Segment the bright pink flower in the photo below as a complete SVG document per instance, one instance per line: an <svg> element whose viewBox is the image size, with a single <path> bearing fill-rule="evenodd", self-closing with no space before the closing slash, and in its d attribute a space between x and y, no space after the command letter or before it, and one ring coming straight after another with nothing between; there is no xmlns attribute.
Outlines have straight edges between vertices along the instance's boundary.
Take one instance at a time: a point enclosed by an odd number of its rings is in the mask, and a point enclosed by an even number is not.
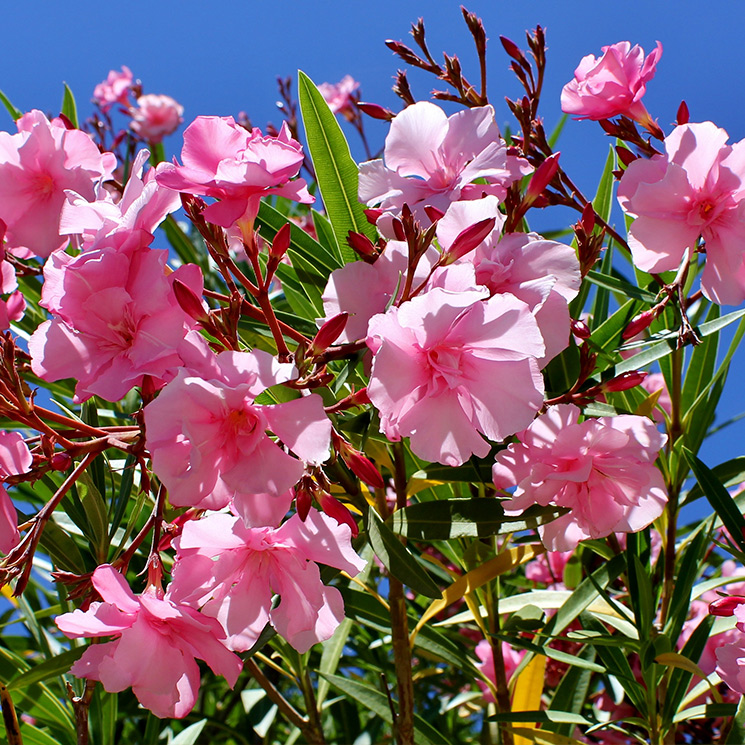
<svg viewBox="0 0 745 745"><path fill-rule="evenodd" d="M394 237L390 231L391 216L399 214L405 202L424 226L431 222L423 208L428 205L445 212L452 201L477 199L489 193L503 199L509 185L533 170L526 160L510 154L494 120L494 109L490 106L468 109L447 117L442 109L430 102L419 102L406 108L393 119L385 144L384 160L373 160L360 164L359 193L360 200L370 206L378 206L386 212L377 223L387 237ZM486 183L473 184L477 180L485 179Z"/></svg>
<svg viewBox="0 0 745 745"><path fill-rule="evenodd" d="M581 540L600 538L615 532L635 532L647 526L662 513L667 499L664 481L654 462L666 440L651 421L643 417L626 415L578 421L580 410L575 406L566 404L552 407L518 436L519 441L498 454L493 470L494 483L499 490L517 485L513 498L503 504L508 514L518 514L534 504L549 505L570 508L570 512L539 528L542 541L550 551L567 551L575 548Z"/></svg>
<svg viewBox="0 0 745 745"><path fill-rule="evenodd" d="M342 343L363 339L367 334L368 322L376 314L383 313L391 302L400 298L404 288L408 264L408 245L403 241L390 241L373 265L360 261L350 262L332 272L323 293L325 318L329 319L343 312L349 315L344 331L338 340ZM424 282L439 257L437 250L430 246L416 267L412 288Z"/></svg>
<svg viewBox="0 0 745 745"><path fill-rule="evenodd" d="M475 648L475 653L479 660L476 666L496 687L496 679L495 664L492 647L488 640L482 639ZM501 646L505 669L505 676L508 683L525 654L525 650L516 650L506 642L501 642ZM489 687L483 680L476 678L476 682L484 695L485 703L494 703L495 699Z"/></svg>
<svg viewBox="0 0 745 745"><path fill-rule="evenodd" d="M304 522L295 514L279 528L246 528L242 520L227 514L213 514L200 520L187 523L181 536L175 541L178 551L170 593L179 601L201 607L204 614L217 618L226 630L229 648L243 652L253 646L267 622L271 623L280 635L302 653L318 642L329 638L344 617L343 602L339 591L322 583L316 562L341 569L354 577L366 564L351 548L349 527L311 508ZM272 597L276 592L281 598L280 604L272 609Z"/></svg>
<svg viewBox="0 0 745 745"><path fill-rule="evenodd" d="M135 386L142 384L144 376L150 376L161 382L171 378L183 361L177 350L184 342L184 335L195 324L179 306L172 290L172 282L178 278L200 296L202 291L201 271L194 265L183 266L166 276L167 251L147 248L152 236L144 231L115 233L98 247L75 256L57 251L45 265L41 304L54 315L54 319L41 324L29 341L33 373L46 380L74 377L77 381L75 399L82 402L94 394L116 402Z"/></svg>
<svg viewBox="0 0 745 745"><path fill-rule="evenodd" d="M332 112L336 115L340 113L346 117L353 111L353 104L352 94L358 89L360 84L350 75L345 75L340 82L335 84L321 83L318 88Z"/></svg>
<svg viewBox="0 0 745 745"><path fill-rule="evenodd" d="M130 113L132 117L130 124L131 129L148 142L155 144L160 143L164 137L175 132L183 120L183 106L169 96L165 95L148 94L138 97L137 102L137 107L130 108Z"/></svg>
<svg viewBox="0 0 745 745"><path fill-rule="evenodd" d="M463 256L458 262L474 264L476 274L476 282L489 288L490 294L510 293L527 304L534 316L544 339L547 354L539 360L542 367L568 345L570 333L570 320L568 304L578 293L581 281L579 262L574 248L545 238L534 233L501 234L502 217L496 197L487 197L483 199L453 203L437 225L437 238L446 251L459 234L469 226L489 217L494 217L497 221L494 230L474 251Z"/></svg>
<svg viewBox="0 0 745 745"><path fill-rule="evenodd" d="M259 129L253 129L250 133L236 123L232 117L197 117L197 119L184 131L184 145L182 151L183 166L170 165L156 177L159 184L177 191L218 198L218 202L208 206L203 213L206 220L227 228L237 223L251 227L258 210L261 197L273 194L304 203L313 203L304 179L291 180L298 173L303 162L302 146L291 137L286 122L276 137L263 136Z"/></svg>
<svg viewBox="0 0 745 745"><path fill-rule="evenodd" d="M104 601L92 603L87 611L78 610L58 616L54 622L69 638L94 637L117 637L111 641L90 646L73 666L71 672L74 676L100 681L107 692L119 692L129 687L143 706L159 717L183 718L193 708L199 688L200 674L196 658L204 660L214 673L225 677L231 687L235 684L242 666L241 660L224 646L225 633L219 623L187 606L177 604L151 587L139 596L134 595L122 576L111 565L101 565L93 573L92 584Z"/></svg>
<svg viewBox="0 0 745 745"><path fill-rule="evenodd" d="M294 364L277 362L267 353L257 349L249 353L223 352L216 356L209 351L197 372L193 361L187 361L188 369L183 369L145 409L147 440L155 472L169 490L171 504L217 510L231 504L249 525L276 525L287 511L292 499L291 489L303 475L305 462L318 465L328 458L332 425L325 413L321 397L313 394L280 404L262 406L254 403L255 398L268 387L298 376ZM291 456L267 435L269 429L296 457Z"/></svg>
<svg viewBox="0 0 745 745"><path fill-rule="evenodd" d="M544 345L534 318L524 303L509 295L498 295L488 299L485 288L454 292L436 288L370 319L367 343L375 355L367 391L370 399L380 413L381 431L392 440L410 436L412 451L420 457L450 465L460 465L473 454L484 457L491 447L479 433L494 441L500 441L528 424L543 403L543 381L535 358L544 355Z"/></svg>
<svg viewBox="0 0 745 745"><path fill-rule="evenodd" d="M26 308L26 302L24 297L20 291L15 291L5 300L0 300L0 329L5 330L9 329L12 322L20 320L24 315Z"/></svg>
<svg viewBox="0 0 745 745"><path fill-rule="evenodd" d="M121 72L114 70L109 71L107 79L96 86L93 93L93 98L103 111L108 111L116 102L127 107L129 103L129 95L133 82L133 76L131 71L127 66L122 66Z"/></svg>
<svg viewBox="0 0 745 745"><path fill-rule="evenodd" d="M658 41L656 49L645 58L643 49L637 45L632 47L628 41L602 47L603 55L599 60L592 55L585 56L575 71L573 80L563 87L561 98L561 110L578 118L598 120L624 115L645 125L652 119L641 101L646 91L646 84L654 77L656 65L662 55L662 46Z"/></svg>
<svg viewBox="0 0 745 745"><path fill-rule="evenodd" d="M563 576L565 567L574 553L573 551L552 551L540 555L526 564L525 569L525 577L530 581L547 585L552 589L565 589L563 582Z"/></svg>
<svg viewBox="0 0 745 745"><path fill-rule="evenodd" d="M88 134L78 130L68 130L58 118L50 121L39 111L34 110L17 120L18 134L0 133L0 218L7 226L6 240L10 249L25 249L35 255L46 258L53 251L65 246L69 239L59 233L60 212L66 200L65 190L72 190L89 200L94 199L96 185L111 177L117 162L113 153L101 153Z"/></svg>
<svg viewBox="0 0 745 745"><path fill-rule="evenodd" d="M143 177L144 168L150 155L149 150L140 150L132 163L130 175L120 199L116 202L110 191L102 186L96 190L96 199L92 202L71 191L66 192L67 200L63 206L60 219L60 234L81 235L81 248L85 250L96 247L97 242L117 231L130 231L140 229L152 234L167 215L180 208L181 202L178 192L160 186L154 176L163 170L166 164L159 164L157 168L150 168Z"/></svg>
<svg viewBox="0 0 745 745"><path fill-rule="evenodd" d="M32 465L33 457L21 435L15 432L0 431L0 481L11 475L18 475L28 472ZM12 501L6 490L0 485L0 552L7 553L18 544L20 537L17 525L17 514Z"/></svg>
<svg viewBox="0 0 745 745"><path fill-rule="evenodd" d="M738 304L745 300L745 266L742 248L745 236L745 140L727 146L728 133L709 122L680 125L665 139L665 153L649 159L640 158L631 163L621 179L617 197L623 209L635 220L629 231L629 243L635 265L646 272L677 270L687 250L694 251L700 236L705 241L706 260L701 282L703 293L717 304Z"/></svg>

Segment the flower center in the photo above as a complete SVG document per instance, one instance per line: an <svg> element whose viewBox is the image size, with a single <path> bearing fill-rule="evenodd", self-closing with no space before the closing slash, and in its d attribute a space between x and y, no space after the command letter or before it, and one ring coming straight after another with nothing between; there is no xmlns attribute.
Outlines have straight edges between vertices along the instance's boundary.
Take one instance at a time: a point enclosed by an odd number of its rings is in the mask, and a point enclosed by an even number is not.
<svg viewBox="0 0 745 745"><path fill-rule="evenodd" d="M462 367L462 350L439 344L426 352L426 363L430 372L429 395L437 395L447 390L455 389L463 383L465 376Z"/></svg>

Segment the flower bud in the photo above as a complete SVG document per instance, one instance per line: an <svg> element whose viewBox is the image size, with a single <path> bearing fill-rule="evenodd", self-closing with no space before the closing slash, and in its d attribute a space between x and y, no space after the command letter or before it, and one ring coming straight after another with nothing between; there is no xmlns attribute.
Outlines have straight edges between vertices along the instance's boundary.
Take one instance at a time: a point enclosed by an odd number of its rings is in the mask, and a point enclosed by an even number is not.
<svg viewBox="0 0 745 745"><path fill-rule="evenodd" d="M559 169L558 159L561 153L557 152L545 159L543 163L536 170L529 183L523 201L527 204L532 204L542 193L549 184Z"/></svg>
<svg viewBox="0 0 745 745"><path fill-rule="evenodd" d="M366 235L352 231L349 231L347 238L347 244L357 253L364 258L377 256L377 251L375 246L372 242Z"/></svg>
<svg viewBox="0 0 745 745"><path fill-rule="evenodd" d="M393 218L392 222L392 226L394 234L396 239L400 241L406 241L406 236L402 221L398 218Z"/></svg>
<svg viewBox="0 0 745 745"><path fill-rule="evenodd" d="M677 125L683 125L689 123L689 110L685 101L682 100L677 112L676 121Z"/></svg>
<svg viewBox="0 0 745 745"><path fill-rule="evenodd" d="M622 333L622 339L630 339L634 337L642 331L649 327L656 317L656 312L652 309L643 312L631 320Z"/></svg>
<svg viewBox="0 0 745 745"><path fill-rule="evenodd" d="M575 319L571 319L571 330L573 335L580 339L585 340L591 336L591 332L589 328L585 322L581 320Z"/></svg>
<svg viewBox="0 0 745 745"><path fill-rule="evenodd" d="M445 213L441 210L431 205L425 205L424 210L427 215L432 223L436 222L443 217Z"/></svg>
<svg viewBox="0 0 745 745"><path fill-rule="evenodd" d="M443 254L440 260L440 265L449 265L479 246L494 229L496 222L496 218L487 218L472 225L460 232L456 237L451 245Z"/></svg>
<svg viewBox="0 0 745 745"><path fill-rule="evenodd" d="M632 151L625 147L621 146L616 146L616 152L618 159L624 166L628 167L637 157Z"/></svg>
<svg viewBox="0 0 745 745"><path fill-rule="evenodd" d="M271 248L269 253L271 257L278 260L282 258L289 248L291 236L291 227L290 223L285 223L277 232L273 240Z"/></svg>
<svg viewBox="0 0 745 745"><path fill-rule="evenodd" d="M201 300L192 289L178 279L174 279L172 287L177 301L184 312L196 321L204 323L208 320L208 312Z"/></svg>
<svg viewBox="0 0 745 745"><path fill-rule="evenodd" d="M362 112L375 119L387 121L391 121L395 117L395 113L389 109L377 104L365 102L358 102L357 106Z"/></svg>
<svg viewBox="0 0 745 745"><path fill-rule="evenodd" d="M356 521L348 509L344 505L331 495L325 492L321 492L317 497L320 505L324 513L335 519L340 524L345 524L350 527L353 539L359 534L359 528Z"/></svg>
<svg viewBox="0 0 745 745"><path fill-rule="evenodd" d="M372 208L368 208L363 210L364 213L369 223L376 226L378 220L384 212L382 209Z"/></svg>
<svg viewBox="0 0 745 745"><path fill-rule="evenodd" d="M369 459L357 451L352 451L342 455L342 459L354 474L363 481L374 488L384 488L385 484L381 475L377 469Z"/></svg>
<svg viewBox="0 0 745 745"><path fill-rule="evenodd" d="M68 453L64 452L57 452L52 455L49 462L51 469L57 471L66 471L72 466L72 459Z"/></svg>
<svg viewBox="0 0 745 745"><path fill-rule="evenodd" d="M727 596L714 601L709 606L709 612L711 615L725 617L733 615L736 608L740 605L745 603L745 597L737 596Z"/></svg>
<svg viewBox="0 0 745 745"><path fill-rule="evenodd" d="M618 392L627 390L641 384L646 377L648 373L640 371L628 371L608 381L601 384L600 387L603 392Z"/></svg>
<svg viewBox="0 0 745 745"><path fill-rule="evenodd" d="M349 315L348 313L344 312L333 317L324 323L321 327L311 343L308 352L309 356L315 356L326 350L342 333L346 325Z"/></svg>
<svg viewBox="0 0 745 745"><path fill-rule="evenodd" d="M303 479L295 488L295 504L298 515L303 522L304 522L309 512L312 502L312 495L310 490L303 482L307 479Z"/></svg>
<svg viewBox="0 0 745 745"><path fill-rule="evenodd" d="M522 63L526 62L523 52L519 48L513 41L504 36L500 36L500 40L504 49L510 57L519 62Z"/></svg>

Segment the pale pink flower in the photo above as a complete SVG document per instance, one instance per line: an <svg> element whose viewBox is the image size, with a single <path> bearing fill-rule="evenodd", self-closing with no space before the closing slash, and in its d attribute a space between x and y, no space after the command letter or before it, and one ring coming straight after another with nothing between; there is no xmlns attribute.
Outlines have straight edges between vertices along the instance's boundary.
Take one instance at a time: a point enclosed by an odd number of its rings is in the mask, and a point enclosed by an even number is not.
<svg viewBox="0 0 745 745"><path fill-rule="evenodd" d="M32 465L33 457L21 435L16 432L0 431L0 481L11 475L18 475L28 472ZM0 552L7 553L19 543L20 537L17 525L17 513L12 501L4 487L0 486Z"/></svg>
<svg viewBox="0 0 745 745"><path fill-rule="evenodd" d="M473 454L482 457L489 453L490 445L479 433L494 441L500 441L528 424L543 403L543 380L535 360L544 354L544 345L536 323L526 304L510 295L499 295L489 298L485 287L453 292L438 287L372 318L369 324L367 343L375 355L367 393L380 414L382 432L391 440L410 437L412 451L420 457L448 465L460 465Z"/></svg>
<svg viewBox="0 0 745 745"><path fill-rule="evenodd" d="M167 215L180 208L181 202L179 193L158 185L155 175L163 170L166 164L160 164L155 168L150 168L143 177L144 168L150 155L149 150L141 150L137 154L132 164L129 178L119 199L115 200L110 191L102 186L97 188L95 201L90 201L72 191L66 191L67 200L62 207L60 222L60 233L80 236L81 249L85 250L96 247L97 242L115 232L142 229L152 234Z"/></svg>
<svg viewBox="0 0 745 745"><path fill-rule="evenodd" d="M20 291L13 292L6 300L0 299L0 329L5 330L9 329L12 322L20 320L24 316L26 308L26 302L24 297Z"/></svg>
<svg viewBox="0 0 745 745"><path fill-rule="evenodd" d="M170 165L155 177L161 185L182 192L219 198L202 212L206 220L226 228L238 223L249 230L258 211L261 197L273 194L304 203L313 203L313 198L308 192L306 182L300 178L292 180L298 173L303 162L302 146L291 137L289 130L285 122L276 137L264 136L258 128L248 132L230 117L209 117L201 116L185 129L182 153L183 166Z"/></svg>
<svg viewBox="0 0 745 745"><path fill-rule="evenodd" d="M680 125L665 139L665 153L648 159L640 158L630 164L619 184L618 199L623 209L635 219L629 231L629 243L634 263L645 272L659 272L677 269L686 253L696 249L699 236L705 241L706 260L701 282L703 293L717 304L738 304L745 300L745 266L742 248L745 238L745 140L727 146L728 133L709 122Z"/></svg>
<svg viewBox="0 0 745 745"><path fill-rule="evenodd" d="M581 412L576 406L566 404L551 407L523 432L517 435L519 441L498 454L493 470L494 483L499 490L517 486L512 498L502 504L508 514L518 514L534 504L568 507L571 511L538 529L544 545L551 551L573 550L581 540L601 538L615 532L635 532L647 526L661 514L667 501L667 495L662 474L653 464L666 440L649 418L627 415L578 421Z"/></svg>
<svg viewBox="0 0 745 745"><path fill-rule="evenodd" d="M151 586L138 596L134 595L122 576L110 565L101 565L93 572L92 583L104 602L93 602L87 611L78 610L58 616L54 622L69 638L116 637L111 641L91 645L73 665L71 673L77 677L100 681L107 692L119 692L129 687L143 706L162 718L168 717L183 718L193 709L200 683L200 673L196 658L204 660L214 673L225 677L231 687L235 684L242 667L242 661L224 646L225 633L218 622L185 605L179 605Z"/></svg>
<svg viewBox="0 0 745 745"><path fill-rule="evenodd" d="M101 153L89 135L79 130L68 130L58 118L50 121L39 111L35 110L26 114L17 121L19 132L14 135L0 131L0 218L7 226L6 238L9 250L24 249L32 254L45 258L68 243L68 237L59 235L60 212L66 200L65 191L72 190L89 200L94 199L96 187L102 180L110 179L117 163L113 153Z"/></svg>
<svg viewBox="0 0 745 745"><path fill-rule="evenodd" d="M227 632L227 645L238 652L252 647L269 621L281 636L302 653L318 642L329 638L344 617L343 601L339 590L322 584L317 563L335 567L353 576L364 568L365 562L351 549L351 528L311 508L304 522L296 513L279 528L247 528L240 519L224 513L212 514L200 520L187 523L181 536L175 541L178 551L170 593L181 602L201 607L203 613L218 619ZM272 608L272 597L276 592L281 598L280 604Z"/></svg>
<svg viewBox="0 0 745 745"><path fill-rule="evenodd" d="M494 120L494 109L490 106L467 109L448 117L440 107L428 102L419 102L406 108L393 119L385 142L384 159L368 161L360 165L359 199L370 206L378 206L385 211L377 225L387 237L393 237L390 228L391 218L399 213L405 202L423 225L429 225L431 221L422 207L430 205L444 212L455 201L480 198L489 193L503 200L508 186L533 170L527 161L509 152ZM472 183L483 178L486 183Z"/></svg>
<svg viewBox="0 0 745 745"><path fill-rule="evenodd" d="M133 118L130 124L131 130L150 143L156 144L161 142L165 136L173 133L183 121L183 106L168 95L147 94L139 97L137 101L137 107L132 107L129 112Z"/></svg>
<svg viewBox="0 0 745 745"><path fill-rule="evenodd" d="M339 343L352 342L367 336L368 321L375 315L384 312L393 301L400 299L404 289L408 265L408 246L404 241L389 241L385 249L373 264L360 261L350 262L331 272L322 297L326 320L344 312L348 314L346 326L338 339ZM417 264L412 285L413 289L426 280L440 253L431 245Z"/></svg>
<svg viewBox="0 0 745 745"><path fill-rule="evenodd" d="M97 248L82 253L75 257L63 252L55 252L45 266L41 304L53 314L54 320L43 322L28 341L34 373L47 381L70 377L77 380L75 401L83 401L95 394L116 402L148 375L161 384L173 376L182 363L178 350L184 343L184 335L195 323L179 306L172 289L173 280L178 279L200 296L202 291L202 273L196 265L183 266L166 276L167 251L147 248L152 236L144 231L122 231L114 234Z"/></svg>
<svg viewBox="0 0 745 745"><path fill-rule="evenodd" d="M360 84L350 75L345 75L340 82L335 84L321 83L318 88L333 114L341 114L347 117L350 112L353 112L353 101L352 94L358 89Z"/></svg>
<svg viewBox="0 0 745 745"><path fill-rule="evenodd" d="M653 121L641 101L646 91L646 84L654 77L656 65L662 54L662 45L658 42L655 50L645 58L644 51L640 46L625 41L602 47L603 55L599 60L590 54L583 58L574 73L574 79L564 86L561 96L561 110L580 119L600 120L624 115L645 125Z"/></svg>
<svg viewBox="0 0 745 745"><path fill-rule="evenodd" d="M116 102L127 107L129 104L129 95L133 82L133 76L131 70L126 66L122 66L121 71L111 70L108 74L107 79L94 87L93 98L103 111L108 111Z"/></svg>
<svg viewBox="0 0 745 745"><path fill-rule="evenodd" d="M437 237L445 252L462 231L480 221L491 217L496 219L495 228L476 249L459 259L459 263L470 263L474 265L478 284L486 286L491 294L510 293L527 304L536 319L546 347L546 353L539 361L542 367L569 345L570 319L568 304L578 293L581 281L580 265L574 249L570 246L546 239L534 233L516 233L502 235L501 230L503 219L496 198L491 196L483 199L453 203L437 225Z"/></svg>
<svg viewBox="0 0 745 745"><path fill-rule="evenodd" d="M475 648L475 653L479 660L476 666L492 683L496 687L496 677L495 664L492 647L488 640L482 639ZM501 642L501 647L505 670L505 676L508 683L525 654L525 650L514 649L508 642ZM475 678L476 682L483 694L485 703L495 703L495 698L490 688L481 678Z"/></svg>
<svg viewBox="0 0 745 745"><path fill-rule="evenodd" d="M169 490L171 504L217 510L231 504L249 525L276 525L286 513L292 498L290 491L304 473L305 463L318 465L328 458L332 425L325 413L321 397L313 394L277 405L257 405L254 399L267 388L297 377L297 371L292 363L279 363L265 351L210 353L201 362L192 359L145 409L146 437L155 472ZM295 456L289 454L267 435L270 430Z"/></svg>
<svg viewBox="0 0 745 745"><path fill-rule="evenodd" d="M525 577L530 581L547 585L550 589L565 589L563 581L563 575L567 564L574 553L573 551L552 551L540 555L525 565Z"/></svg>

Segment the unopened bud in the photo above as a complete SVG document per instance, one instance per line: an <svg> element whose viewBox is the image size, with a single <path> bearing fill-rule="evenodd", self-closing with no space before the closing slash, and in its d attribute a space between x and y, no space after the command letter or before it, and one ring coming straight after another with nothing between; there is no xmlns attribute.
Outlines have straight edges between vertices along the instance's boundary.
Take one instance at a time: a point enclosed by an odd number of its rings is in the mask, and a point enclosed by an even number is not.
<svg viewBox="0 0 745 745"><path fill-rule="evenodd" d="M310 489L306 488L306 485L303 485L303 480L295 488L295 504L298 515L303 522L305 521L310 509L312 502L312 497Z"/></svg>
<svg viewBox="0 0 745 745"><path fill-rule="evenodd" d="M57 471L66 471L72 466L72 459L68 453L64 452L58 452L53 454L49 461L51 469Z"/></svg>
<svg viewBox="0 0 745 745"><path fill-rule="evenodd" d="M445 213L441 210L431 205L425 205L424 210L427 215L432 223L435 223L443 217Z"/></svg>
<svg viewBox="0 0 745 745"><path fill-rule="evenodd" d="M363 210L366 218L371 225L376 225L378 220L384 212L384 210L375 208L368 208Z"/></svg>
<svg viewBox="0 0 745 745"><path fill-rule="evenodd" d="M508 55L519 62L525 62L525 58L523 53L516 44L505 36L500 36L501 43Z"/></svg>
<svg viewBox="0 0 745 745"><path fill-rule="evenodd" d="M366 235L352 231L349 231L347 238L347 244L357 253L362 257L370 257L377 256L378 251L372 241Z"/></svg>
<svg viewBox="0 0 745 745"><path fill-rule="evenodd" d="M356 476L373 488L384 488L385 485L382 476L374 465L367 457L356 451L341 454L345 463Z"/></svg>
<svg viewBox="0 0 745 745"><path fill-rule="evenodd" d="M689 110L686 101L682 100L677 112L676 121L677 125L683 125L689 123Z"/></svg>
<svg viewBox="0 0 745 745"><path fill-rule="evenodd" d="M616 146L616 152L618 159L624 166L628 167L637 157L632 151L625 147L621 146Z"/></svg>
<svg viewBox="0 0 745 745"><path fill-rule="evenodd" d="M391 121L395 116L394 112L378 104L365 102L358 102L357 106L362 112L375 119L387 121Z"/></svg>
<svg viewBox="0 0 745 745"><path fill-rule="evenodd" d="M178 279L174 279L173 284L173 290L177 301L182 310L194 320L202 323L208 320L208 311L204 306L200 297L190 288Z"/></svg>
<svg viewBox="0 0 745 745"><path fill-rule="evenodd" d="M325 492L321 492L318 496L318 501L324 513L335 519L340 525L345 524L350 527L353 538L358 536L359 528L356 521L348 509L344 505L331 495Z"/></svg>
<svg viewBox="0 0 745 745"><path fill-rule="evenodd" d="M321 327L311 343L308 352L309 356L315 356L326 350L330 345L334 343L344 330L348 319L349 313L343 312L326 321Z"/></svg>
<svg viewBox="0 0 745 745"><path fill-rule="evenodd" d="M272 242L272 245L270 251L270 256L278 260L282 258L289 248L291 236L291 227L290 223L285 223L277 232Z"/></svg>
<svg viewBox="0 0 745 745"><path fill-rule="evenodd" d="M571 319L571 330L573 335L580 339L585 340L591 337L591 331L587 325L584 321L575 319Z"/></svg>
<svg viewBox="0 0 745 745"><path fill-rule="evenodd" d="M449 248L444 252L440 262L443 265L449 265L476 248L492 233L496 224L496 218L487 218L465 229L458 234Z"/></svg>
<svg viewBox="0 0 745 745"><path fill-rule="evenodd" d="M736 608L740 605L745 604L745 597L737 596L727 596L714 601L709 606L709 614L716 616L725 617L732 616Z"/></svg>
<svg viewBox="0 0 745 745"><path fill-rule="evenodd" d="M603 392L618 392L627 390L641 384L646 377L648 373L640 371L628 371L606 382L602 383L600 387Z"/></svg>
<svg viewBox="0 0 745 745"><path fill-rule="evenodd" d="M589 201L583 209L581 222L586 234L591 234L594 229L596 217L594 207Z"/></svg>
<svg viewBox="0 0 745 745"><path fill-rule="evenodd" d="M631 339L650 326L655 319L657 315L654 310L647 310L638 315L629 322L622 334L622 339Z"/></svg>
<svg viewBox="0 0 745 745"><path fill-rule="evenodd" d="M397 240L402 241L406 241L406 236L402 221L398 218L393 218L392 222L392 226L394 234Z"/></svg>
<svg viewBox="0 0 745 745"><path fill-rule="evenodd" d="M532 177L528 185L523 202L530 204L538 198L549 184L559 169L559 159L560 153L558 152L545 159L535 172Z"/></svg>

